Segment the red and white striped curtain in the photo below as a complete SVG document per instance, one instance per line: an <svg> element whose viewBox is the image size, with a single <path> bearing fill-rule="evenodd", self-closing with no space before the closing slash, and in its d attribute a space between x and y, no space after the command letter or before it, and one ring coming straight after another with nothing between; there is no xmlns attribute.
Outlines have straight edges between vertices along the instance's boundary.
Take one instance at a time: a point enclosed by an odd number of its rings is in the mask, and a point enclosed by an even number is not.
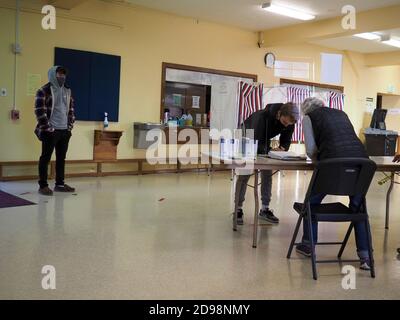
<svg viewBox="0 0 400 320"><path fill-rule="evenodd" d="M337 109L343 111L344 105L344 98L345 98L344 94L337 92L332 92L332 90L329 94L329 107L335 109Z"/></svg>
<svg viewBox="0 0 400 320"><path fill-rule="evenodd" d="M302 123L302 118L303 118L300 111L300 107L304 100L312 96L310 90L305 89L296 87L289 87L287 88L288 92L287 94L288 96L288 102L291 102L297 105L298 109L299 107L300 118L296 124L295 125L294 132L292 137L292 141L295 142L302 142L304 141L304 137Z"/></svg>
<svg viewBox="0 0 400 320"><path fill-rule="evenodd" d="M257 84L247 83L240 80L238 90L239 104L238 125L239 128L243 122L252 114L257 111L261 110L263 107L263 92L264 84Z"/></svg>

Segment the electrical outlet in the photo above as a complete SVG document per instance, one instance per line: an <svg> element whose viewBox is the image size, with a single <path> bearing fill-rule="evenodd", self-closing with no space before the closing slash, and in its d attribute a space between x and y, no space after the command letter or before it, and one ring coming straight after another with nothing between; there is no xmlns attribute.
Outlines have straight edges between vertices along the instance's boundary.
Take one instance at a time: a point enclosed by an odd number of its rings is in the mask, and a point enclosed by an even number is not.
<svg viewBox="0 0 400 320"><path fill-rule="evenodd" d="M19 110L12 110L11 113L11 119L15 121L20 119L20 114Z"/></svg>
<svg viewBox="0 0 400 320"><path fill-rule="evenodd" d="M5 88L1 88L0 91L0 96L4 97L7 96L7 89Z"/></svg>

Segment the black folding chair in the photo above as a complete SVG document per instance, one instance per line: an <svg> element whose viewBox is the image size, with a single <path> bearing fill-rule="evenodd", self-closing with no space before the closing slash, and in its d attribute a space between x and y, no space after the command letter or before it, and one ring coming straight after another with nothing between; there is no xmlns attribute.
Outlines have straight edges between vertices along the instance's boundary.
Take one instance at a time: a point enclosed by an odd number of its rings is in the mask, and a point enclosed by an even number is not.
<svg viewBox="0 0 400 320"><path fill-rule="evenodd" d="M368 239L368 249L370 261L371 273L371 277L375 278L375 274L371 234L366 202L366 195L377 167L375 163L371 160L362 158L336 158L322 161L318 163L313 173L305 198L304 203L294 203L293 207L299 215L292 240L286 257L290 259L294 244L295 246L301 243L295 243L302 220L306 218L309 225L309 235L311 250L311 255L313 278L317 281L317 274L316 263L322 263L345 262L356 262L360 260L341 260L342 254L345 248L353 228L355 222L361 222L365 223ZM312 231L312 221L320 222L351 222L343 242L330 242L314 243ZM317 194L347 196L362 195L362 202L359 208L355 212L340 202L315 205L310 205L310 197ZM316 261L315 245L342 245L338 254L338 260L326 260Z"/></svg>

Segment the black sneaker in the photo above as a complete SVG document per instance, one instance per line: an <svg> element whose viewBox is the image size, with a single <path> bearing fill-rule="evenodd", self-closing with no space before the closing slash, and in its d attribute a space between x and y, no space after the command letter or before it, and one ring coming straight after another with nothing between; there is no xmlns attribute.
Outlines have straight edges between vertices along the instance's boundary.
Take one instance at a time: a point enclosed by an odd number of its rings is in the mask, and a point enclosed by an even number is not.
<svg viewBox="0 0 400 320"><path fill-rule="evenodd" d="M56 185L54 189L54 191L59 192L63 192L70 193L75 192L75 188L68 186L70 185L65 184L63 185Z"/></svg>
<svg viewBox="0 0 400 320"><path fill-rule="evenodd" d="M42 188L41 188L37 191L42 195L49 196L53 196L53 191L48 187L44 187Z"/></svg>
<svg viewBox="0 0 400 320"><path fill-rule="evenodd" d="M397 248L397 251L400 255L400 248Z"/></svg>
<svg viewBox="0 0 400 320"><path fill-rule="evenodd" d="M265 209L267 210L260 210L259 217L259 218L274 224L278 224L279 223L279 219L272 213L274 212L269 209Z"/></svg>
<svg viewBox="0 0 400 320"><path fill-rule="evenodd" d="M296 246L296 252L298 252L298 253L303 255L307 257L311 257L311 250L310 246L304 244L300 244Z"/></svg>
<svg viewBox="0 0 400 320"><path fill-rule="evenodd" d="M238 209L237 214L237 224L239 225L243 225L244 223L243 216L244 214L242 209ZM233 218L234 220L234 217Z"/></svg>

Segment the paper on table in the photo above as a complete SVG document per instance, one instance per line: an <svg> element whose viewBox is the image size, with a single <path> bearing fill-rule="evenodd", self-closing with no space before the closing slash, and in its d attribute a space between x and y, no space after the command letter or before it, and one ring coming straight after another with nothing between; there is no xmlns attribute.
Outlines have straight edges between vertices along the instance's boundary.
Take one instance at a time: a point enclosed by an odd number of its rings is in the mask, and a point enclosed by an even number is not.
<svg viewBox="0 0 400 320"><path fill-rule="evenodd" d="M267 156L273 159L284 160L305 160L308 158L304 155L302 155L289 151L270 151Z"/></svg>

